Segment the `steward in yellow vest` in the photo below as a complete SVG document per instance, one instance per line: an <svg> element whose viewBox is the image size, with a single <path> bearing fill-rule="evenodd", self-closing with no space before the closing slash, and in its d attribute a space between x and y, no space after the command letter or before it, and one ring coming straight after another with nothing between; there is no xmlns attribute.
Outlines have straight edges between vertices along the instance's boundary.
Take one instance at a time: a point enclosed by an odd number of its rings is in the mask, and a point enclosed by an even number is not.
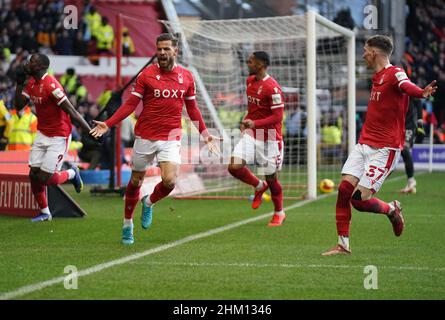
<svg viewBox="0 0 445 320"><path fill-rule="evenodd" d="M19 112L12 110L11 113L12 124L9 136L9 141L6 150L17 150L26 151L30 150L36 135L37 131L37 118L32 112L30 107L27 106Z"/></svg>

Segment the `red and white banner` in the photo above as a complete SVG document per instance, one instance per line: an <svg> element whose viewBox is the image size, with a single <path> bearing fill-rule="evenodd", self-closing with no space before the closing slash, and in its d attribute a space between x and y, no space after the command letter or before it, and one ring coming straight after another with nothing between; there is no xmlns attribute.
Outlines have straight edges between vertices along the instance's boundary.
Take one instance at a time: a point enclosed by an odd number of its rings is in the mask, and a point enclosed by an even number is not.
<svg viewBox="0 0 445 320"><path fill-rule="evenodd" d="M10 174L0 173L0 215L7 215L29 217L33 217L37 215L39 211L38 205L32 193L31 186L28 175L18 174Z"/></svg>

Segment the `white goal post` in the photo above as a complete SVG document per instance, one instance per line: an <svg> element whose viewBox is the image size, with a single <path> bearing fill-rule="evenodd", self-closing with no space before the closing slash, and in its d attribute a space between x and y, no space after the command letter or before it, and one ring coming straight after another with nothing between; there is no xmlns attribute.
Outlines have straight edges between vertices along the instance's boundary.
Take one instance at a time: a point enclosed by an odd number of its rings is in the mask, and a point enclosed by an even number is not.
<svg viewBox="0 0 445 320"><path fill-rule="evenodd" d="M316 162L316 91L317 87L316 82L317 77L316 72L316 53L317 31L316 24L318 23L339 33L347 38L347 77L348 81L347 94L348 122L347 120L348 130L348 153L350 153L354 147L356 138L355 135L356 131L355 115L356 104L355 71L355 36L354 32L350 30L338 25L310 10L307 14L307 73L308 91L307 95L308 113L308 198L315 198L317 194L317 180L316 165L310 165Z"/></svg>

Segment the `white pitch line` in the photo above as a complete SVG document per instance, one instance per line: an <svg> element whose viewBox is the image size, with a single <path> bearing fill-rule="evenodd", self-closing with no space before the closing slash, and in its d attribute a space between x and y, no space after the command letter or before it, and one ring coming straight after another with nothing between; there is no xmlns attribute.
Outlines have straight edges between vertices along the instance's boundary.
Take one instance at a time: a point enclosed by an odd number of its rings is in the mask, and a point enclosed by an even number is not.
<svg viewBox="0 0 445 320"><path fill-rule="evenodd" d="M189 242L207 237L229 230L270 217L273 212L269 212L258 216L254 217L200 233L186 237L176 241L172 242L132 255L104 263L82 270L77 273L78 278L92 274L103 270L151 255ZM24 286L12 291L0 294L0 300L6 300L15 298L34 292L59 283L63 283L65 279L65 276L61 276L47 281L37 283L30 285ZM300 207L312 202L334 195L335 193L321 196L315 199L302 201L283 209L286 211Z"/></svg>
<svg viewBox="0 0 445 320"><path fill-rule="evenodd" d="M269 264L247 263L226 263L186 262L182 263L178 262L162 262L150 261L145 263L135 262L131 264L140 264L156 266L166 266L203 267L221 267L228 268L226 267L245 268L290 268L313 269L327 268L346 269L362 269L366 266L354 265L340 265L318 264L310 264L306 265L300 264ZM432 268L428 267L406 266L382 266L377 264L375 267L385 269L403 270L418 271L444 272L445 268Z"/></svg>
<svg viewBox="0 0 445 320"><path fill-rule="evenodd" d="M268 212L268 213L224 226L186 237L176 241L172 242L132 255L100 264L94 266L80 271L77 274L78 278L92 274L103 270L151 255L189 242L207 237L254 222L270 217L273 212ZM6 300L16 298L45 288L59 283L63 283L65 279L65 275L45 281L21 287L15 290L0 294L0 300ZM315 199L301 201L283 209L287 211L300 207L312 202L338 194L335 191L334 193L323 195ZM388 180L389 181L396 181L405 177L401 176Z"/></svg>

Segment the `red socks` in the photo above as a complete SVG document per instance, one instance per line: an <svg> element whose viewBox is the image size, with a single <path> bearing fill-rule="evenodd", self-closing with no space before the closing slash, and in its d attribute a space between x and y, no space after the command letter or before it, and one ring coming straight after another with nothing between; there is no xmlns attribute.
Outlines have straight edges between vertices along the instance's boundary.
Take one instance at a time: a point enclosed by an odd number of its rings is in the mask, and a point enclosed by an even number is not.
<svg viewBox="0 0 445 320"><path fill-rule="evenodd" d="M130 180L127 186L125 196L125 218L128 219L132 219L134 211L135 208L139 200L140 186L133 186L133 185Z"/></svg>
<svg viewBox="0 0 445 320"><path fill-rule="evenodd" d="M48 205L46 194L46 186L42 184L38 180L30 179L32 192L41 210L49 206Z"/></svg>
<svg viewBox="0 0 445 320"><path fill-rule="evenodd" d="M162 181L155 186L155 187L152 194L150 196L150 202L153 204L160 200L161 199L167 196L172 192L174 188L169 188L164 185Z"/></svg>
<svg viewBox="0 0 445 320"><path fill-rule="evenodd" d="M338 235L341 236L349 237L349 232L351 217L351 207L350 203L353 192L355 188L349 181L343 180L340 184L338 188L338 193L336 207L336 222Z"/></svg>
<svg viewBox="0 0 445 320"><path fill-rule="evenodd" d="M271 180L267 180L268 185L271 192L271 197L274 204L274 208L275 212L279 212L283 210L283 198L282 187L280 183L276 177L275 179Z"/></svg>
<svg viewBox="0 0 445 320"><path fill-rule="evenodd" d="M56 172L44 183L40 182L38 179L34 179L30 178L31 188L33 194L41 210L48 207L48 203L46 193L46 186L62 184L68 180L69 175L67 171L60 172Z"/></svg>
<svg viewBox="0 0 445 320"><path fill-rule="evenodd" d="M140 190L141 186L133 186L130 181L127 186L125 196L125 219L132 219L135 207L136 207L139 200ZM153 204L165 197L174 190L169 188L164 185L162 181L156 185L153 192L150 196L150 202Z"/></svg>
<svg viewBox="0 0 445 320"><path fill-rule="evenodd" d="M387 214L390 212L390 208L389 204L377 198L372 198L368 200L360 200L352 199L351 202L355 209L359 211L373 212L374 213Z"/></svg>
<svg viewBox="0 0 445 320"><path fill-rule="evenodd" d="M336 219L338 235L341 236L349 237L349 230L351 218L351 203L356 210L370 212L386 214L390 213L390 208L389 204L377 198L372 198L368 200L361 200L353 199L352 196L355 188L352 184L345 180L340 183L338 190L338 194L336 208Z"/></svg>
<svg viewBox="0 0 445 320"><path fill-rule="evenodd" d="M67 171L63 171L59 172L54 172L54 174L47 180L46 185L57 185L65 183L68 179L69 175Z"/></svg>
<svg viewBox="0 0 445 320"><path fill-rule="evenodd" d="M244 168L238 169L228 169L229 173L234 177L240 180L245 183L250 185L256 188L260 181L256 176L252 174L252 173L248 168L247 166L242 167Z"/></svg>

